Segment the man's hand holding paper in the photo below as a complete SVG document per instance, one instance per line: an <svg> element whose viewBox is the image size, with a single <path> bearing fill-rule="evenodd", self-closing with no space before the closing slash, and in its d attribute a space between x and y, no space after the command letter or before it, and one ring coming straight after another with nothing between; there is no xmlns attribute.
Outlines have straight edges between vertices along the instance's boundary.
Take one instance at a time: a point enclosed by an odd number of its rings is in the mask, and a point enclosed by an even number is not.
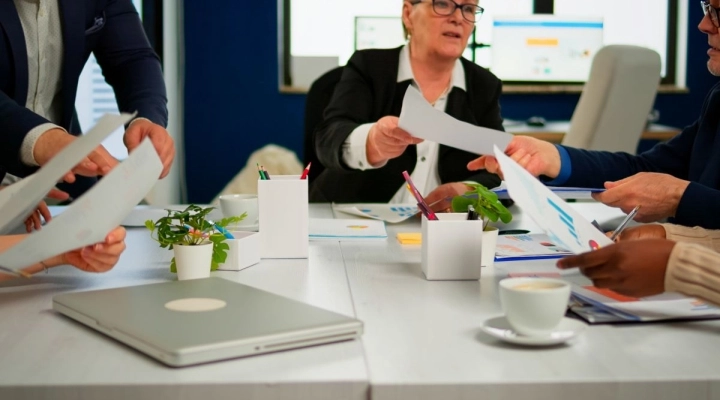
<svg viewBox="0 0 720 400"><path fill-rule="evenodd" d="M505 154L535 177L542 175L552 178L557 177L560 171L561 163L560 155L556 147L551 143L526 136L514 136L505 150ZM485 169L489 172L503 176L502 170L496 157L492 153L478 158L468 164L468 169L473 171Z"/></svg>
<svg viewBox="0 0 720 400"><path fill-rule="evenodd" d="M580 253L613 244L611 240L573 209L563 200L513 160L496 147L495 156L504 172L506 186L511 197L537 224L541 226L555 243L575 253Z"/></svg>

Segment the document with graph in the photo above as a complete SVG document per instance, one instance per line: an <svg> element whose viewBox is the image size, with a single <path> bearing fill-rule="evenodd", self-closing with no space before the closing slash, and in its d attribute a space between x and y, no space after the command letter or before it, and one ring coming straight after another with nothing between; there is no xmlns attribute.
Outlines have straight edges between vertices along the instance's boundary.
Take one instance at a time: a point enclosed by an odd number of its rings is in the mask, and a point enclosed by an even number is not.
<svg viewBox="0 0 720 400"><path fill-rule="evenodd" d="M581 253L612 244L611 240L607 237L557 195L513 160L504 154L499 148L495 147L494 152L503 172L506 185L511 198L546 232L552 242L574 253Z"/></svg>

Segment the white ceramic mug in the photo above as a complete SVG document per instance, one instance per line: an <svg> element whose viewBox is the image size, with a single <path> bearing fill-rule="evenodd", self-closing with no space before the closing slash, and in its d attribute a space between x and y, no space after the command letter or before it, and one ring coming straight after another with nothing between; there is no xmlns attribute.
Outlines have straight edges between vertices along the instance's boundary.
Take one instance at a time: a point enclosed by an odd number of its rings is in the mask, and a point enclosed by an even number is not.
<svg viewBox="0 0 720 400"><path fill-rule="evenodd" d="M231 194L229 195L222 195L219 197L221 209L224 217L239 216L247 212L247 216L233 227L243 227L256 226L258 223L258 208L257 195L247 194Z"/></svg>
<svg viewBox="0 0 720 400"><path fill-rule="evenodd" d="M517 333L528 336L547 336L558 326L566 312L571 290L569 283L558 279L542 278L511 278L500 281L500 300L508 322Z"/></svg>

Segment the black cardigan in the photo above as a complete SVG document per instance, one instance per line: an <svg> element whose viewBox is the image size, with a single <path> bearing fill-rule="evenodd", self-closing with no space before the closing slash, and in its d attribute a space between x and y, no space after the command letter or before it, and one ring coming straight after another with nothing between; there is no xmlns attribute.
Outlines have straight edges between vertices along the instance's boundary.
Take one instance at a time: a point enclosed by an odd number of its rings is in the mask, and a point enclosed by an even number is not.
<svg viewBox="0 0 720 400"><path fill-rule="evenodd" d="M391 49L377 49L357 51L347 63L340 81L336 87L331 101L325 112L324 120L314 132L314 142L319 160L326 168L310 186L310 202L369 202L388 203L404 182L402 171L406 170L410 173L414 170L417 159L416 145L409 146L403 154L391 160L382 168L363 171L349 168L342 160L342 145L355 128L362 124L375 122L384 116L400 116L404 94L411 81L396 82L401 48ZM454 86L449 94L446 107L446 113L459 120L476 125L503 131L499 100L501 89L501 81L487 70L467 60L460 58L465 74L467 92ZM441 183L472 180L493 188L501 182L498 176L484 171L471 172L466 169L467 163L476 158L476 154L441 145L438 154L438 172Z"/></svg>

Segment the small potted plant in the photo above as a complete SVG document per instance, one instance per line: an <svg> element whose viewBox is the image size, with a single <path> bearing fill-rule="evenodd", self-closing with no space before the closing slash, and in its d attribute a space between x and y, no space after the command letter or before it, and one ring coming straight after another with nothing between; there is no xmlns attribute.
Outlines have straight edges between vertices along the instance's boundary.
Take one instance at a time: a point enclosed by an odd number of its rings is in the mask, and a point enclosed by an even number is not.
<svg viewBox="0 0 720 400"><path fill-rule="evenodd" d="M247 214L225 218L217 222L206 219L214 207L203 208L192 204L183 210L166 210L168 215L155 221L149 220L145 222L146 227L150 230L152 238L159 243L161 248L167 248L174 251L174 256L171 262L171 272L177 273L180 280L208 277L211 270L216 270L220 264L225 262L227 257L228 244L224 243L227 231L225 229L228 225L240 222Z"/></svg>
<svg viewBox="0 0 720 400"><path fill-rule="evenodd" d="M483 266L492 266L493 264L498 234L498 229L489 225L490 222L496 222L499 220L505 223L509 223L512 219L512 214L499 200L497 194L488 189L483 185L475 183L466 183L471 189L463 195L454 197L451 204L453 212L468 212L468 206L472 206L479 217L483 224L482 263Z"/></svg>

